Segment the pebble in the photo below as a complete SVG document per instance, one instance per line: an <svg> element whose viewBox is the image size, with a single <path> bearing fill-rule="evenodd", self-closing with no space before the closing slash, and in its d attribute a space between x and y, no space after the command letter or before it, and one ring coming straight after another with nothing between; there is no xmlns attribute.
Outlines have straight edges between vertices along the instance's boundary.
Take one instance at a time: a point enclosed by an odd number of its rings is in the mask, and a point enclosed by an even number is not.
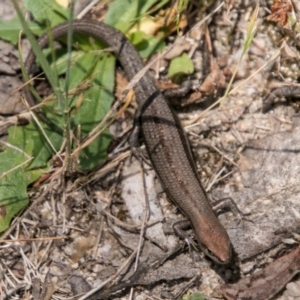
<svg viewBox="0 0 300 300"><path fill-rule="evenodd" d="M286 288L285 295L293 297L300 297L300 283L299 281L297 282L291 282L286 285Z"/></svg>

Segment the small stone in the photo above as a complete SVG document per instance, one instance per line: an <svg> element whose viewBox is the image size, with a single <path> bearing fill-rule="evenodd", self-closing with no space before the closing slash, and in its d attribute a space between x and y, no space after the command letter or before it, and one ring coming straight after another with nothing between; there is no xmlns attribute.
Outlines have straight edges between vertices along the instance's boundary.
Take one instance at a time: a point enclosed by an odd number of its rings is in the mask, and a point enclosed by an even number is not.
<svg viewBox="0 0 300 300"><path fill-rule="evenodd" d="M286 285L286 295L294 297L300 297L300 284L296 282L291 282Z"/></svg>
<svg viewBox="0 0 300 300"><path fill-rule="evenodd" d="M254 262L249 262L245 264L241 267L241 271L245 274L247 274L251 272L252 270L253 272L253 270L256 265L256 263Z"/></svg>

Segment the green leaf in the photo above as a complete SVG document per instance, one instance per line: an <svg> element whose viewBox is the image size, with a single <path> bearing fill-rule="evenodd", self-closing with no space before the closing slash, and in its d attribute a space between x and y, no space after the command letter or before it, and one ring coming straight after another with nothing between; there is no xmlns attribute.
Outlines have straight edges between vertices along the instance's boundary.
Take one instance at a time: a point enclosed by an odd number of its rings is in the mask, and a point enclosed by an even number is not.
<svg viewBox="0 0 300 300"><path fill-rule="evenodd" d="M8 41L12 43L12 44L16 44L18 41L19 36L21 29L22 31L22 26L20 20L16 18L9 21L5 22L0 21L0 38ZM34 22L28 22L28 25L32 32L36 34L40 34L44 32L44 28Z"/></svg>
<svg viewBox="0 0 300 300"><path fill-rule="evenodd" d="M56 25L68 19L68 10L57 4L55 0L24 0L24 5L33 15L36 21L43 21L47 20L51 22L51 27Z"/></svg>
<svg viewBox="0 0 300 300"><path fill-rule="evenodd" d="M71 64L75 64L77 59L79 59L87 53L83 51L72 51L69 56L65 49L58 49L56 52L55 68L56 68L57 74L59 76L65 74L67 70L67 59L71 58ZM51 66L52 69L53 67L52 57L50 53L50 49L45 49L44 52L48 59L48 54L49 56L49 62Z"/></svg>
<svg viewBox="0 0 300 300"><path fill-rule="evenodd" d="M2 232L8 228L11 221L14 216L28 204L27 186L41 176L42 172L38 170L32 171L25 171L25 167L21 166L15 170L10 172L11 169L25 162L29 158L25 154L21 152L11 148L7 148L4 152L0 153L0 175L8 173L0 179L1 192L0 195L0 232Z"/></svg>
<svg viewBox="0 0 300 300"><path fill-rule="evenodd" d="M37 168L46 167L48 159L53 155L53 151L50 146L46 140L44 135L34 122L33 122L25 126L20 126L15 128L11 128L8 130L9 136L9 143L17 147L31 156L34 157L32 161L27 169L30 170ZM46 125L42 124L44 131L48 138L51 142L54 148L58 150L62 142L62 136L54 131Z"/></svg>
<svg viewBox="0 0 300 300"><path fill-rule="evenodd" d="M134 22L144 14L156 3L160 3L162 1L154 0L146 0L142 1L138 0L116 0L111 2L104 20L104 22L122 31L123 32L127 32L132 26Z"/></svg>
<svg viewBox="0 0 300 300"><path fill-rule="evenodd" d="M189 293L180 298L182 300L204 300L206 299L204 295L202 293L194 292L196 293L189 294Z"/></svg>
<svg viewBox="0 0 300 300"><path fill-rule="evenodd" d="M199 293L193 293L190 298L190 300L205 300L205 298L203 294Z"/></svg>
<svg viewBox="0 0 300 300"><path fill-rule="evenodd" d="M145 35L143 32L139 31L131 34L129 38L135 47L139 52L142 58L146 58L150 57L153 53L162 51L165 47L165 42L162 40L158 38L151 36Z"/></svg>
<svg viewBox="0 0 300 300"><path fill-rule="evenodd" d="M129 28L133 25L133 21L136 19L139 14L138 12L139 8L139 0L123 0L121 1L117 0L110 3L108 10L105 17L104 22L122 31L123 32L127 32Z"/></svg>
<svg viewBox="0 0 300 300"><path fill-rule="evenodd" d="M191 74L194 72L194 68L192 60L190 59L186 53L183 53L182 55L173 59L170 63L169 69L168 72L168 76L171 77L171 78L180 76L186 74Z"/></svg>

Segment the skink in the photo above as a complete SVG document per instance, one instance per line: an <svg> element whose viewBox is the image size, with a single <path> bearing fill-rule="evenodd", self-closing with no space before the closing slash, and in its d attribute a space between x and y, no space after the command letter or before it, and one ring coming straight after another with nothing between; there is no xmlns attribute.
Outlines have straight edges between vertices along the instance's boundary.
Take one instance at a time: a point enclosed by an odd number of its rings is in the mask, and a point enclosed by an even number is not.
<svg viewBox="0 0 300 300"><path fill-rule="evenodd" d="M228 234L217 218L201 184L187 139L179 119L170 107L148 72L147 71L134 87L140 112L140 123L142 134L151 163L167 194L187 217L191 223L200 246L201 250L215 261L224 265L231 261L232 247ZM122 33L108 25L92 20L82 19L72 23L74 33L88 35L105 42L117 56L130 80L145 66L138 53L130 42ZM69 23L67 22L52 28L52 38L57 39L67 35ZM29 74L36 57L32 51L28 55L25 65ZM48 44L48 37L46 33L39 40L39 45L44 49ZM30 106L36 104L27 89L26 94Z"/></svg>

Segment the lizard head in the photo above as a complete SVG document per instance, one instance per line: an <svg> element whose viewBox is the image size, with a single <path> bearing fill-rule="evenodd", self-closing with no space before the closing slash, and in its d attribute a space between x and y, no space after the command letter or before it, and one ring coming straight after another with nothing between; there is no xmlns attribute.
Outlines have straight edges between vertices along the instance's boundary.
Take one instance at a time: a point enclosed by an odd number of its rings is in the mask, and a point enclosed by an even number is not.
<svg viewBox="0 0 300 300"><path fill-rule="evenodd" d="M197 239L200 247L204 254L206 255L216 262L220 264L230 264L232 256L232 252L233 252L231 243L228 235L226 231L221 224L217 227L215 223L214 226L210 226L206 222L206 224L197 228L194 228L196 233Z"/></svg>

